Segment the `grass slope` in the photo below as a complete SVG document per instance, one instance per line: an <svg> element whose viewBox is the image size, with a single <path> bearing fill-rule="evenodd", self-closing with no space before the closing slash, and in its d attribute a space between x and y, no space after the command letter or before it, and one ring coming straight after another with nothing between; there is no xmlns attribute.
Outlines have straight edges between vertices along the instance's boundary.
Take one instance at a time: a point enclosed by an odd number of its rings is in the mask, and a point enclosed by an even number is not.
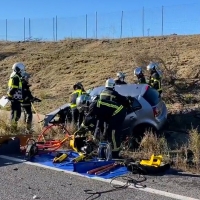
<svg viewBox="0 0 200 200"><path fill-rule="evenodd" d="M127 82L134 82L133 69L138 65L144 65L148 61L148 57L158 57L162 59L169 68L177 71L177 75L182 78L198 78L200 69L199 67L200 39L200 35L194 35L192 36L178 36L158 37L136 38L109 40L97 40L87 39L65 40L57 42L0 42L1 47L0 52L0 69L1 77L0 82L1 86L0 91L1 95L5 94L7 89L7 83L11 70L12 64L19 61L24 62L27 67L27 71L31 72L33 76L31 81L33 93L43 100L41 104L36 107L41 114L48 113L64 103L68 102L69 95L72 91L72 85L78 81L82 81L86 89L91 87L100 85L104 83L107 77L115 77L116 73L121 70L127 73Z"/></svg>

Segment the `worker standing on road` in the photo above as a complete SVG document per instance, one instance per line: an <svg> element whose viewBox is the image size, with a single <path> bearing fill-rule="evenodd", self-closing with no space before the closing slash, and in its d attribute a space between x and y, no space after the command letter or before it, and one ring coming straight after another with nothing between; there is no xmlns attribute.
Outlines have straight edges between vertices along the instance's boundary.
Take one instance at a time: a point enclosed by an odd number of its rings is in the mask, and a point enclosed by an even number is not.
<svg viewBox="0 0 200 200"><path fill-rule="evenodd" d="M151 63L147 66L147 70L150 72L149 85L157 90L160 94L162 93L162 89L161 85L162 75L158 68L158 63L150 62Z"/></svg>
<svg viewBox="0 0 200 200"><path fill-rule="evenodd" d="M32 133L32 122L33 118L32 107L31 103L36 102L41 102L41 100L33 96L30 90L31 85L29 83L30 74L29 74L25 72L23 76L22 75L22 80L23 96L23 102L21 104L22 109L24 113L24 122L26 125L27 133Z"/></svg>
<svg viewBox="0 0 200 200"><path fill-rule="evenodd" d="M144 75L143 72L142 68L141 67L137 67L134 71L134 76L136 76L138 80L137 83L140 84L146 84L146 80Z"/></svg>
<svg viewBox="0 0 200 200"><path fill-rule="evenodd" d="M128 84L124 81L125 77L125 74L122 72L118 72L117 74L117 78L115 80L115 84L117 85Z"/></svg>
<svg viewBox="0 0 200 200"><path fill-rule="evenodd" d="M25 72L25 66L23 63L17 62L18 63L14 63L12 68L13 72L10 77L8 84L7 98L11 101L11 129L14 131L18 130L17 129L17 123L21 116L21 103L23 99L22 86L22 82L21 78Z"/></svg>
<svg viewBox="0 0 200 200"><path fill-rule="evenodd" d="M83 118L83 113L79 113L79 112L76 105L76 99L81 95L84 93L86 94L85 89L84 91L83 85L79 82L75 84L74 85L73 87L74 91L71 95L70 100L71 105L70 106L72 113L72 119L73 123L77 125L79 127L82 122Z"/></svg>

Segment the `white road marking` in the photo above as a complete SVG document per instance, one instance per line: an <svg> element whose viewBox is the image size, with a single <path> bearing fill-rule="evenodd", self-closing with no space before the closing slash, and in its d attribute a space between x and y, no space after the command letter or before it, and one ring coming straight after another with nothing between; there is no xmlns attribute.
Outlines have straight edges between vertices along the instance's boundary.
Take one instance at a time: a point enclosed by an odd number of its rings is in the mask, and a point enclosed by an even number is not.
<svg viewBox="0 0 200 200"><path fill-rule="evenodd" d="M52 170L57 171L63 172L69 174L87 178L96 180L108 183L110 183L111 179L104 179L100 177L89 177L78 173L65 170L48 166L43 165L38 163L29 162L25 160L12 157L8 156L0 155L0 158L5 159L11 161L23 163L29 165L36 166ZM194 198L181 195L168 192L167 192L160 190L155 189L146 187L147 188L137 188L132 185L130 185L129 188L138 190L154 194L162 196L169 197L173 199L180 200L200 200L195 198ZM111 183L121 186L125 185L124 184L124 183L120 181L115 180Z"/></svg>

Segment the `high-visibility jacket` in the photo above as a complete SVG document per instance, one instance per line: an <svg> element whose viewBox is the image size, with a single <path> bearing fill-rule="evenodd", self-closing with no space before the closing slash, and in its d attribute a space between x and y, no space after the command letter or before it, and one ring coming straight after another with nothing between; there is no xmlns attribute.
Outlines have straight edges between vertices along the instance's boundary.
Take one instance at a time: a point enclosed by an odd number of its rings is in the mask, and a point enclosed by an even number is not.
<svg viewBox="0 0 200 200"><path fill-rule="evenodd" d="M162 90L161 83L161 78L157 72L154 73L150 76L149 85L154 88L159 92L163 91Z"/></svg>
<svg viewBox="0 0 200 200"><path fill-rule="evenodd" d="M118 103L106 100L98 100L93 102L92 102L89 107L89 112L88 110L87 116L92 116L90 117L96 116L98 119L106 121L111 119L112 117L116 115L124 108L123 105L119 104Z"/></svg>
<svg viewBox="0 0 200 200"><path fill-rule="evenodd" d="M71 99L70 103L71 103L70 107L72 108L76 108L77 107L76 104L76 99L83 94L83 91L80 89L78 89L74 91L71 95Z"/></svg>
<svg viewBox="0 0 200 200"><path fill-rule="evenodd" d="M22 91L22 84L21 77L19 77L16 73L14 76L10 77L10 78L8 82L8 88L7 95L13 99L15 100L19 100L21 103L23 98Z"/></svg>
<svg viewBox="0 0 200 200"><path fill-rule="evenodd" d="M108 88L104 89L100 94L100 100L106 100L116 102L118 104L120 104L126 107L129 106L129 102L127 98L128 97L123 96L116 91L112 89Z"/></svg>

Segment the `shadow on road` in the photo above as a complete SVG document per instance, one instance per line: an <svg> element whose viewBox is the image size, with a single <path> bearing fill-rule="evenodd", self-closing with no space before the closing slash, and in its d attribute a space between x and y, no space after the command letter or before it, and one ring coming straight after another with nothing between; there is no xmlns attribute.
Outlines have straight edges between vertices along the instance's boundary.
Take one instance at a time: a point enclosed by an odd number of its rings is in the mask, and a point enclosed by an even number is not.
<svg viewBox="0 0 200 200"><path fill-rule="evenodd" d="M17 164L20 164L21 162L12 161L7 159L1 158L0 159L0 167L4 167Z"/></svg>
<svg viewBox="0 0 200 200"><path fill-rule="evenodd" d="M167 171L168 172L164 174L167 175L172 175L184 177L195 177L200 178L200 174L193 174L189 172L185 172L181 170L172 169L171 167L171 169Z"/></svg>

